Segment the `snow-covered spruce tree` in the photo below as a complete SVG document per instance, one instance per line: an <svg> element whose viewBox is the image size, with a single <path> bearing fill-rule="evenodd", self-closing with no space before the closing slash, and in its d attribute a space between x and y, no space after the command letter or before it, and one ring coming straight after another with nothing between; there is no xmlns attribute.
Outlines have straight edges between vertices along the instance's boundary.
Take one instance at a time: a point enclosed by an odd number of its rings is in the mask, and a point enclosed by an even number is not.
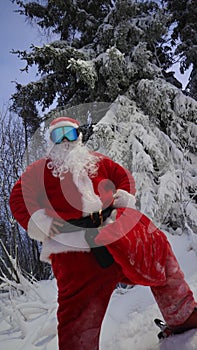
<svg viewBox="0 0 197 350"><path fill-rule="evenodd" d="M33 123L38 115L37 104L41 105L43 111L56 101L57 106L72 105L94 101L113 101L118 95L123 93L127 90L131 83L140 79L155 75L155 70L144 69L137 56L138 46L142 45L144 49L143 53L147 64L153 63L165 69L170 63L170 57L167 53L167 46L163 49L167 20L161 10L154 1L119 0L115 1L42 1L31 2L14 0L19 6L20 12L26 16L44 30L50 30L58 35L60 39L40 47L32 45L30 52L24 51L15 51L22 60L26 61L26 72L33 64L37 65L40 79L25 86L16 83L16 92L13 96L13 108L22 118L26 118L29 123Z"/></svg>
<svg viewBox="0 0 197 350"><path fill-rule="evenodd" d="M187 93L193 98L197 99L197 20L196 22L197 14L197 4L196 0L163 0L162 2L166 7L168 11L171 15L171 20L173 24L172 28L173 28L171 36L171 43L175 48L175 53L176 59L180 60L180 70L183 74L187 69L191 69L190 77L189 78L189 82L186 88Z"/></svg>
<svg viewBox="0 0 197 350"><path fill-rule="evenodd" d="M150 217L158 225L179 234L183 232L188 233L191 240L191 247L197 251L197 238L194 233L197 227L196 217L197 213L196 196L197 191L196 180L197 176L196 165L196 142L197 128L195 124L195 120L197 113L197 105L196 101L186 96L178 89L160 78L140 80L136 87L130 86L126 94L118 97L106 114L94 128L94 133L87 143L96 150L108 155L113 159L132 171L135 178L137 191L137 205L139 209Z"/></svg>

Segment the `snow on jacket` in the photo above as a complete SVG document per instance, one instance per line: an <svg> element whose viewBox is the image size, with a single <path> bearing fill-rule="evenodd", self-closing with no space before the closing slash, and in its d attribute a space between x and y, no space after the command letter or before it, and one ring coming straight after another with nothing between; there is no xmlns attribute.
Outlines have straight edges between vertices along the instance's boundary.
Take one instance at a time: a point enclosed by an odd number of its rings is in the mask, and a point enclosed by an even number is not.
<svg viewBox="0 0 197 350"><path fill-rule="evenodd" d="M48 237L53 218L60 218L64 220L75 219L88 215L92 212L108 207L114 200L113 195L118 190L123 199L122 193L130 193L132 198L135 193L135 183L131 174L124 168L107 157L99 154L100 158L98 165L98 171L96 175L91 178L88 184L84 184L86 189L84 192L83 182L77 187L70 172L66 173L63 180L53 176L52 172L47 166L49 159L43 158L29 165L14 186L11 193L10 200L10 207L14 217L19 223L28 233L30 237L43 242L43 246L41 256L41 260L48 261L51 253L56 253L70 251L91 251L85 240L83 230L67 234L60 234L53 238Z"/></svg>

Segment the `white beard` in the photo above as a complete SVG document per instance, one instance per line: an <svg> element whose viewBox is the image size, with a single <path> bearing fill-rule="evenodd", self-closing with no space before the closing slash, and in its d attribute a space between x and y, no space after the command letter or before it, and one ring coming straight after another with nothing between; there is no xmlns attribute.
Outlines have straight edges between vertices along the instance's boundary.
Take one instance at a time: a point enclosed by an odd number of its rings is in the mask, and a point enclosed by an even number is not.
<svg viewBox="0 0 197 350"><path fill-rule="evenodd" d="M58 177L63 180L65 173L70 172L75 176L79 176L79 174L87 174L91 176L96 176L98 168L99 157L92 154L90 152L86 146L82 144L81 140L78 139L76 142L64 142L60 144L53 144L51 141L48 148L47 156L50 160L47 167L52 170L53 177Z"/></svg>
<svg viewBox="0 0 197 350"><path fill-rule="evenodd" d="M93 185L90 177L93 177L97 175L98 168L99 156L95 156L94 154L91 154L87 147L83 145L80 139L75 142L63 142L60 144L54 144L50 141L49 143L48 154L49 161L47 167L51 170L54 177L58 177L63 180L67 172L71 172L73 176L73 180L79 191L82 195L83 207L83 212L85 216L91 212L100 210L102 206L101 200L94 192Z"/></svg>

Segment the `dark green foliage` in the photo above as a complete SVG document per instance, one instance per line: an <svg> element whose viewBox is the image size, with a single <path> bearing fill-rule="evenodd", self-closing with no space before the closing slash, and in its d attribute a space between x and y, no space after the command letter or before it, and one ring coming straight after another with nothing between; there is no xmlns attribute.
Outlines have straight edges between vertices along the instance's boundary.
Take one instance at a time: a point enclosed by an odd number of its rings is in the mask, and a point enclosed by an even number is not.
<svg viewBox="0 0 197 350"><path fill-rule="evenodd" d="M33 129L39 122L37 106L40 105L43 112L57 100L57 106L70 105L70 106L93 101L101 101L112 102L120 94L125 93L131 84L142 78L150 78L161 73L159 69L168 67L172 59L168 53L168 47L165 43L166 26L168 21L159 7L154 1L134 1L128 0L106 1L72 1L54 0L31 2L12 0L19 5L19 12L35 23L44 30L48 30L59 35L59 39L42 47L31 46L31 52L23 51L16 51L19 57L27 63L24 69L28 72L28 68L36 64L40 78L37 82L33 82L24 86L17 84L17 92L12 96L13 102L13 109L24 119L33 124Z"/></svg>
<svg viewBox="0 0 197 350"><path fill-rule="evenodd" d="M173 29L171 37L171 41L172 45L176 45L175 53L178 57L180 61L180 70L183 74L188 68L192 68L189 83L187 89L189 93L193 98L197 99L197 4L196 0L169 0L162 2L167 5L167 8L172 17Z"/></svg>
<svg viewBox="0 0 197 350"><path fill-rule="evenodd" d="M95 34L98 27L109 11L111 6L112 1L104 1L100 0L96 1L87 1L51 0L45 1L45 5L40 1L28 2L13 0L15 2L20 6L19 12L31 19L34 19L38 26L45 29L50 29L54 33L60 34L60 39L63 40L72 41L76 34L80 32L82 35L80 42L82 46L90 42L90 40ZM92 36L89 36L90 32Z"/></svg>

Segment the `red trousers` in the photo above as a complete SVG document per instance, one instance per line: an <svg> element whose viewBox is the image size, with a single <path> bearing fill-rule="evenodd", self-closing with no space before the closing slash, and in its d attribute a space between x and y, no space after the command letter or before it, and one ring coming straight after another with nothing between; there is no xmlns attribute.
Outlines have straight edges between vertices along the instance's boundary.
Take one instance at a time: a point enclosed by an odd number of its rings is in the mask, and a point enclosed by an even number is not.
<svg viewBox="0 0 197 350"><path fill-rule="evenodd" d="M92 252L70 252L51 255L51 257L54 274L57 280L58 290L58 328L59 350L99 350L99 335L102 322L111 295L115 287L118 282L124 282L128 284L138 284L150 286L153 294L166 322L171 326L179 325L185 321L190 315L196 305L191 291L185 280L182 272L171 248L164 234L157 229L150 229L150 220L143 216L138 222L135 227L116 241L109 244L108 249L114 257L115 261L110 267L104 269L99 266ZM118 226L109 225L111 230L103 229L99 237L100 240L116 230L125 230L127 223L124 222L125 216L123 222L118 222Z"/></svg>
<svg viewBox="0 0 197 350"><path fill-rule="evenodd" d="M59 350L98 350L99 336L102 321L106 311L110 297L116 285L121 279L123 275L120 266L115 263L106 269L101 268L98 264L93 254L80 252L75 253L70 252L52 255L52 265L55 276L57 280L58 290L58 303L59 305L57 314L58 320L58 328Z"/></svg>

